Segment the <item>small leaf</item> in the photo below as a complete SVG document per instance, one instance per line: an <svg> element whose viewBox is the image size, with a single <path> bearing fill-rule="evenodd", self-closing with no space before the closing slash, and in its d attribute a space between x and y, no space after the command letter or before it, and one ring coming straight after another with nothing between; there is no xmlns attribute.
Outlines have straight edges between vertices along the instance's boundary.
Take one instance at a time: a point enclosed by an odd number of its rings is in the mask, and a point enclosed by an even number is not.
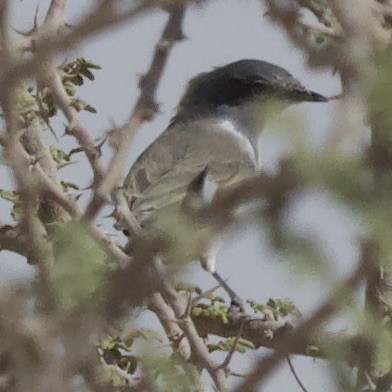
<svg viewBox="0 0 392 392"><path fill-rule="evenodd" d="M72 100L71 105L73 107L79 112L83 110L86 111L93 113L96 113L96 109L90 105L86 102L79 98L76 98Z"/></svg>
<svg viewBox="0 0 392 392"><path fill-rule="evenodd" d="M73 84L78 86L82 86L84 82L82 77L79 75L75 75L69 78L66 79Z"/></svg>
<svg viewBox="0 0 392 392"><path fill-rule="evenodd" d="M295 315L299 315L299 311L295 306L291 300L287 299L274 299L270 298L266 304L257 303L256 301L250 300L247 301L248 303L255 313L261 313L268 319L278 320L280 318L285 317L291 314Z"/></svg>
<svg viewBox="0 0 392 392"><path fill-rule="evenodd" d="M96 114L97 112L97 110L92 106L88 104L87 103L83 109L84 110L88 112Z"/></svg>
<svg viewBox="0 0 392 392"><path fill-rule="evenodd" d="M92 61L87 60L86 63L87 67L93 69L95 69L99 70L103 68L101 66L97 64L92 62Z"/></svg>
<svg viewBox="0 0 392 392"><path fill-rule="evenodd" d="M90 80L93 81L95 78L91 71L90 72L87 68L82 70L81 69L81 74Z"/></svg>
<svg viewBox="0 0 392 392"><path fill-rule="evenodd" d="M68 191L70 188L75 190L79 190L80 189L78 185L74 184L74 183L69 181L61 180L61 185L63 189L64 192L68 192Z"/></svg>
<svg viewBox="0 0 392 392"><path fill-rule="evenodd" d="M10 201L14 203L19 201L20 199L18 193L15 191L9 191L0 189L0 197L4 199L5 200Z"/></svg>
<svg viewBox="0 0 392 392"><path fill-rule="evenodd" d="M70 155L59 149L54 146L51 146L49 147L52 157L57 163L68 162L70 161Z"/></svg>
<svg viewBox="0 0 392 392"><path fill-rule="evenodd" d="M22 217L23 211L21 206L18 202L18 204L14 204L13 208L11 212L11 215L14 221L20 221Z"/></svg>

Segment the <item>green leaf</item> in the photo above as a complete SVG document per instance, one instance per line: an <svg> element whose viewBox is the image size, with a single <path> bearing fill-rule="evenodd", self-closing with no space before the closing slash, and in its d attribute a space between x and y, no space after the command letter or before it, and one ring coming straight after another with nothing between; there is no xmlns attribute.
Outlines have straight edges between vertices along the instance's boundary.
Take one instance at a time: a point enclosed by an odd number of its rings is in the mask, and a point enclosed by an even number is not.
<svg viewBox="0 0 392 392"><path fill-rule="evenodd" d="M232 350L233 346L235 343L237 338L235 337L232 337L222 340L217 343L213 344L207 344L207 345L209 352L219 351L228 352ZM250 341L242 338L239 338L235 346L235 351L241 353L245 353L247 349L254 349L256 348L254 344Z"/></svg>
<svg viewBox="0 0 392 392"><path fill-rule="evenodd" d="M86 68L81 70L81 74L86 77L90 80L93 81L95 78L92 72L90 71Z"/></svg>
<svg viewBox="0 0 392 392"><path fill-rule="evenodd" d="M71 105L73 107L79 112L83 110L92 113L96 113L96 109L90 105L86 102L79 98L76 98L72 100Z"/></svg>
<svg viewBox="0 0 392 392"><path fill-rule="evenodd" d="M67 94L72 97L76 94L76 91L74 87L71 83L67 82L63 83L63 84Z"/></svg>
<svg viewBox="0 0 392 392"><path fill-rule="evenodd" d="M285 317L291 314L298 315L299 311L298 310L291 300L287 299L274 299L270 298L266 304L259 303L255 301L251 300L247 300L247 304L248 303L255 313L260 313L264 314L268 318L272 318L275 320Z"/></svg>
<svg viewBox="0 0 392 392"><path fill-rule="evenodd" d="M92 62L93 61L86 60L86 64L88 68L92 69L96 69L99 70L103 68L101 66L97 64Z"/></svg>
<svg viewBox="0 0 392 392"><path fill-rule="evenodd" d="M97 110L92 106L88 104L86 104L83 109L85 111L95 114L97 113Z"/></svg>
<svg viewBox="0 0 392 392"><path fill-rule="evenodd" d="M70 155L59 149L53 146L51 146L49 147L52 157L57 163L68 162L70 161Z"/></svg>
<svg viewBox="0 0 392 392"><path fill-rule="evenodd" d="M23 210L20 203L15 203L12 209L11 214L12 217L14 221L20 221L22 217L23 211Z"/></svg>
<svg viewBox="0 0 392 392"><path fill-rule="evenodd" d="M84 82L82 77L79 75L75 75L71 77L66 79L68 81L73 84L77 86L82 86Z"/></svg>
<svg viewBox="0 0 392 392"><path fill-rule="evenodd" d="M80 189L78 185L74 184L74 183L69 181L61 180L60 182L63 190L64 192L68 192L69 189L79 190Z"/></svg>
<svg viewBox="0 0 392 392"><path fill-rule="evenodd" d="M15 191L9 191L1 189L0 190L0 197L5 200L9 201L13 203L13 206L11 212L11 217L12 217L14 221L20 221L23 212L22 207L20 202L20 198L19 194Z"/></svg>
<svg viewBox="0 0 392 392"><path fill-rule="evenodd" d="M110 270L110 266L108 257L101 244L97 242L90 233L89 229L80 223L70 222L53 227L53 231L55 258L55 262L53 268L53 286L56 290L59 304L64 310L71 310L77 307L81 307L86 306L89 310L93 306L100 303L102 299L106 297L107 283L107 276Z"/></svg>
<svg viewBox="0 0 392 392"><path fill-rule="evenodd" d="M5 200L10 201L14 203L19 202L20 198L17 192L15 191L9 191L1 189L0 190L0 197L4 199Z"/></svg>
<svg viewBox="0 0 392 392"><path fill-rule="evenodd" d="M225 325L229 322L229 309L227 306L223 305L219 305L217 306L214 304L207 305L202 303L198 304L192 308L192 314L196 315L200 315L212 318L219 317Z"/></svg>

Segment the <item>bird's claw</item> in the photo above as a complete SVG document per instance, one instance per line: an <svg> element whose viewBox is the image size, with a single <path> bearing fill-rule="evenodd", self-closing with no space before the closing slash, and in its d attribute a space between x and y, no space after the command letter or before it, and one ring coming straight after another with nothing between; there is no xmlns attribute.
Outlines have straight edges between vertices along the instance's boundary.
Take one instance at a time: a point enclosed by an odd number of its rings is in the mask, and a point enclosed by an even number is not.
<svg viewBox="0 0 392 392"><path fill-rule="evenodd" d="M241 298L237 297L236 297L231 300L231 304L229 309L229 313L231 316L240 313L245 313L245 307L243 302Z"/></svg>

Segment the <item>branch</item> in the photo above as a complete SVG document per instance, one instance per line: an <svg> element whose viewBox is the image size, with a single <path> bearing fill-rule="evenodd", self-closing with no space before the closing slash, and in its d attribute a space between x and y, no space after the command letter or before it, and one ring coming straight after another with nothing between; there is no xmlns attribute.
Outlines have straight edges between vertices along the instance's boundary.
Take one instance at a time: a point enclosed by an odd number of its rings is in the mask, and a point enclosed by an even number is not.
<svg viewBox="0 0 392 392"><path fill-rule="evenodd" d="M167 301L171 306L182 330L189 343L191 352L191 361L198 364L201 368L205 369L213 380L219 392L227 392L226 377L226 369L224 369L216 362L213 359L208 351L207 346L199 335L195 325L190 316L186 314L186 306L180 299L179 295L166 277L162 273L159 269L159 266L155 265L156 276L160 280L162 292Z"/></svg>
<svg viewBox="0 0 392 392"><path fill-rule="evenodd" d="M161 294L155 293L151 296L150 303L150 308L155 313L164 329L167 336L176 351L179 352L183 360L181 364L190 377L198 391L202 392L204 391L202 378L196 366L190 362L191 352L189 344L182 329L176 321L176 316L171 306L166 303Z"/></svg>
<svg viewBox="0 0 392 392"><path fill-rule="evenodd" d="M312 335L317 328L330 317L335 314L343 306L342 302L342 298L347 298L347 294L352 292L360 283L365 276L371 272L367 252L365 252L356 269L349 278L341 282L338 286L310 317L301 323L293 332L285 334L278 342L273 353L257 361L253 369L245 379L245 380L236 387L233 392L251 391L255 391L260 382L265 380L282 360L297 347L299 342L303 342L306 337Z"/></svg>
<svg viewBox="0 0 392 392"><path fill-rule="evenodd" d="M224 338L229 338L237 335L241 329L241 323L243 323L241 337L253 343L256 348L264 347L271 349L276 349L284 336L289 335L296 331L298 327L293 327L291 324L267 320L249 316L243 318L231 319L228 323L223 320L221 316L207 314L194 306L192 313L192 319L200 336L205 337L209 335L215 335ZM369 354L369 343L363 337L343 332L323 332L313 331L310 335L298 336L291 346L290 354L306 356L317 358L330 358L332 352L344 353L344 356L337 359L348 363L353 367L359 364L361 356Z"/></svg>
<svg viewBox="0 0 392 392"><path fill-rule="evenodd" d="M119 14L112 12L112 7L105 1L100 2L98 6L78 25L73 28L71 32L61 37L44 31L37 38L38 44L35 48L36 55L31 59L21 63L17 62L4 67L0 82L1 89L12 86L29 77L34 77L37 72L40 71L41 64L53 55L68 51L88 38L111 28L118 27L135 18L159 6L160 2L152 0L145 0L129 10Z"/></svg>
<svg viewBox="0 0 392 392"><path fill-rule="evenodd" d="M4 224L0 224L0 251L7 250L21 255L27 257L28 254L27 249L28 248L25 242L22 238L19 228L10 225Z"/></svg>
<svg viewBox="0 0 392 392"><path fill-rule="evenodd" d="M105 171L103 163L100 157L100 153L96 147L93 139L88 131L79 119L77 111L74 107L71 106L71 100L66 91L63 85L59 74L53 64L49 64L47 67L47 77L46 84L50 86L54 99L66 118L69 124L66 131L67 134L75 137L85 153L93 171L94 177L94 182L99 182L102 178Z"/></svg>
<svg viewBox="0 0 392 392"><path fill-rule="evenodd" d="M182 27L185 11L185 4L175 5L168 7L170 15L168 21L160 38L156 46L154 54L149 70L140 80L140 86L141 92L133 110L127 122L121 130L116 130L112 131L111 139L115 152L109 165L107 172L95 191L91 201L86 208L85 217L88 220L92 220L96 215L109 197L121 178L125 161L128 153L137 131L143 122L152 120L156 113L158 106L155 100L155 96L157 88L172 49L174 44L183 39Z"/></svg>
<svg viewBox="0 0 392 392"><path fill-rule="evenodd" d="M40 216L44 223L59 221L65 221L69 220L69 216L66 211L72 216L78 215L77 207L64 193L59 179L57 175L57 167L55 162L52 157L51 153L44 140L42 133L42 127L39 120L35 119L27 128L21 137L22 142L27 152L34 157L36 163L34 167L39 173L39 177L43 187L41 194L43 199L40 202ZM48 193L56 201L53 205L52 200L48 200ZM31 157L27 155L25 159L31 161Z"/></svg>

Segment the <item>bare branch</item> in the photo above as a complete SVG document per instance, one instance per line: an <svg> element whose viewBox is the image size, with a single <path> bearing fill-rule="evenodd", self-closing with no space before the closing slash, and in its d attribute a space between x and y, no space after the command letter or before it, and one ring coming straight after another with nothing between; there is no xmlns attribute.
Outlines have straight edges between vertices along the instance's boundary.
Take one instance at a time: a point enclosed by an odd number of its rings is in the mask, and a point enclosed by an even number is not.
<svg viewBox="0 0 392 392"><path fill-rule="evenodd" d="M243 330L244 322L245 324L245 319L240 320L240 326L234 341L231 348L226 357L220 366L223 369L227 372L228 372L228 368L235 352L240 339L241 339Z"/></svg>

